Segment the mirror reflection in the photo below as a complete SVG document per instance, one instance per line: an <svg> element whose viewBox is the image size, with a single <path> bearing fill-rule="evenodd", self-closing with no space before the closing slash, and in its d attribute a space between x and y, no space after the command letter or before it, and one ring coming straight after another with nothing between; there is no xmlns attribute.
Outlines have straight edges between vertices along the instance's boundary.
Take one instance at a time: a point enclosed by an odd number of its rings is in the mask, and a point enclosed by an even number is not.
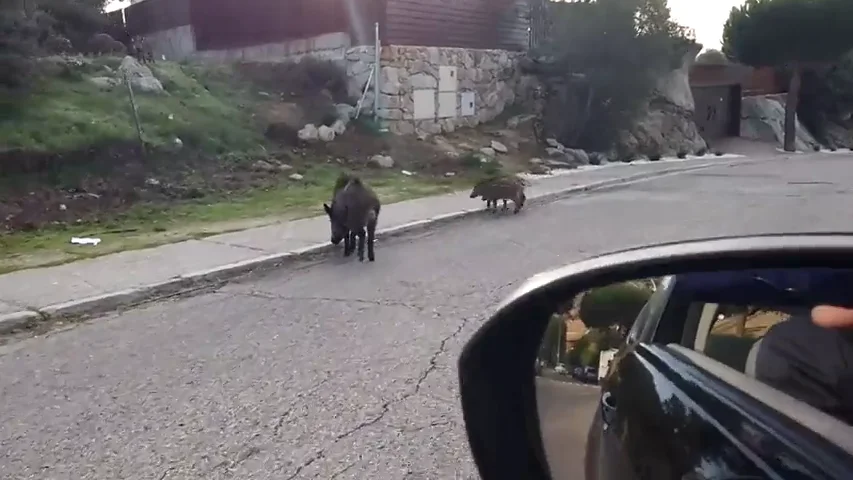
<svg viewBox="0 0 853 480"><path fill-rule="evenodd" d="M535 364L537 407L545 453L554 479L601 479L764 478L762 464L802 477L805 467L794 460L802 454L791 449L803 447L781 441L780 424L796 438L816 434L841 442L837 435L850 435L853 415L853 271L826 269L778 269L691 273L629 281L592 288L569 299L554 312L544 334Z"/></svg>

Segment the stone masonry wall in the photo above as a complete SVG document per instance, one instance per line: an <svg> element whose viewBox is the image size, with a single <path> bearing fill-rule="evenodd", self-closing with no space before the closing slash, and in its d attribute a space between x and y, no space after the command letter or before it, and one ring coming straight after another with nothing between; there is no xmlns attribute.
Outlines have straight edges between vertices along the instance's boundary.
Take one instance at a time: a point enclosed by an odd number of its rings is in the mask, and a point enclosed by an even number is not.
<svg viewBox="0 0 853 480"><path fill-rule="evenodd" d="M433 134L450 131L462 126L472 127L495 118L509 105L514 103L520 77L517 73L516 62L520 54L501 50L483 50L455 48L401 46L382 47L379 106L379 115L391 132L398 134L426 133Z"/></svg>

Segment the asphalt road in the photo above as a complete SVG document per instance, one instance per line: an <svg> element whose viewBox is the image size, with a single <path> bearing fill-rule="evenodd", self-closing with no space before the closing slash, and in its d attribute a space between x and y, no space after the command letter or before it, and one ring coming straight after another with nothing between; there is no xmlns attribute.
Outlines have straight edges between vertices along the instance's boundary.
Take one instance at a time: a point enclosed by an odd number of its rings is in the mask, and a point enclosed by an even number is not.
<svg viewBox="0 0 853 480"><path fill-rule="evenodd" d="M0 478L19 479L312 479L448 479L477 478L469 456L457 397L455 363L460 349L498 301L525 278L538 271L609 250L657 242L729 234L788 231L851 230L853 211L853 157L833 155L698 171L610 191L586 194L503 218L483 218L431 232L377 244L377 263L363 265L337 258L276 272L201 295L156 304L111 316L65 331L15 344L0 355L0 403L4 412L0 430Z"/></svg>

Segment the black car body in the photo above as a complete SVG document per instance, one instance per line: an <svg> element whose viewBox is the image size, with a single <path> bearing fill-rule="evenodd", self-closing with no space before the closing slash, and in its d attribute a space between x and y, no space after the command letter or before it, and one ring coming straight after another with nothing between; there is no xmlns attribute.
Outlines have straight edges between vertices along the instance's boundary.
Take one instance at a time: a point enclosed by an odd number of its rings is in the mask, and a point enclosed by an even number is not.
<svg viewBox="0 0 853 480"><path fill-rule="evenodd" d="M746 302L765 305L784 310L795 310L809 303L803 296L808 287L786 288L792 280L743 275L741 284L731 278L714 288L698 288L715 282L710 276L704 284L688 277L671 276L666 278L640 313L627 338L627 345L616 355L606 377L602 380L600 402L589 433L585 468L587 480L764 479L834 479L853 478L853 464L850 457L840 446L849 440L851 427L754 379L751 365L760 342L744 346L724 363L699 353L707 346L710 327L720 306Z"/></svg>

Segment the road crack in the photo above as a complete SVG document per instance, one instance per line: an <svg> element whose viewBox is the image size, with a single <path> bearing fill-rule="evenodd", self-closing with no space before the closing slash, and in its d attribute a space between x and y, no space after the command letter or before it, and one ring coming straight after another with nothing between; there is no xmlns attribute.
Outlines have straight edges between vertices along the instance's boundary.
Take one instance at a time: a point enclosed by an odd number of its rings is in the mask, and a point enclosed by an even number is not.
<svg viewBox="0 0 853 480"><path fill-rule="evenodd" d="M255 291L250 291L228 292L234 295L272 300L295 301L319 301L366 304L384 307L400 306L420 311L423 311L426 307L405 302L401 302L390 300L374 300L354 298L319 297L307 296L301 297L280 295L267 292Z"/></svg>
<svg viewBox="0 0 853 480"><path fill-rule="evenodd" d="M286 479L291 480L297 477L306 468L325 457L327 450L343 440L370 426L377 424L388 414L393 406L403 402L419 394L423 385L432 372L436 370L439 357L446 352L448 343L459 335L464 330L468 323L469 319L463 318L455 330L441 341L439 346L430 358L428 365L418 377L414 388L397 398L383 403L379 414L337 435L323 448L319 450L312 456L296 468L295 472Z"/></svg>

